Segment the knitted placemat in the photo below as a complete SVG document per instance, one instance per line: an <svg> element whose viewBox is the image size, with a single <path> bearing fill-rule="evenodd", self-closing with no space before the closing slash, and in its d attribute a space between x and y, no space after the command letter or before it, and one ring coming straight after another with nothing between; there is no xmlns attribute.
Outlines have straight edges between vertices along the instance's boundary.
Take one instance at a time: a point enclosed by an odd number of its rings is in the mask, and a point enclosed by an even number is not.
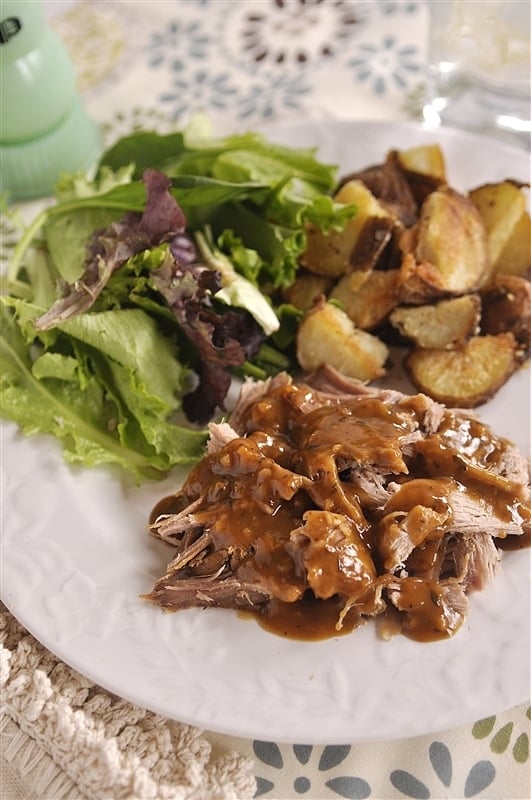
<svg viewBox="0 0 531 800"><path fill-rule="evenodd" d="M191 726L167 719L123 700L103 690L58 660L32 637L4 607L0 606L0 674L2 759L10 780L23 782L27 798L62 800L101 800L106 797L115 800L211 800L252 798L256 790L252 760L231 750L215 754L205 732Z"/></svg>

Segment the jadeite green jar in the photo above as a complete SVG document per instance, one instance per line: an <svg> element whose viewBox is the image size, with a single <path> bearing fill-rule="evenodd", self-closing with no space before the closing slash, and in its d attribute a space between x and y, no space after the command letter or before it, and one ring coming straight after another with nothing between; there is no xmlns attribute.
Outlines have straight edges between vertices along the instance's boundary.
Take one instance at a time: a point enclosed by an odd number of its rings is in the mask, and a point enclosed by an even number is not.
<svg viewBox="0 0 531 800"><path fill-rule="evenodd" d="M87 171L96 161L101 149L100 135L96 125L86 113L77 92L74 67L63 43L47 22L41 0L1 0L0 10L0 190L6 193L9 201L29 200L51 194L61 172Z"/></svg>

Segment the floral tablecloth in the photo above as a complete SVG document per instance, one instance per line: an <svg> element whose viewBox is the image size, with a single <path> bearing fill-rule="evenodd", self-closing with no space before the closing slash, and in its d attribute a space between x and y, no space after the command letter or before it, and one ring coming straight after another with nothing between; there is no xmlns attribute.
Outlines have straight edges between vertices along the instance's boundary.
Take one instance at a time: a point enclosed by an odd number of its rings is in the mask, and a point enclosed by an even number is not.
<svg viewBox="0 0 531 800"><path fill-rule="evenodd" d="M455 729L412 739L356 745L289 745L263 740L250 741L198 730L137 708L91 684L44 649L5 611L2 615L2 724L1 796L6 800L58 800L62 798L245 798L255 796L282 798L308 797L317 798L530 798L529 745L531 709L527 704ZM179 127L198 111L207 113L217 134L259 126L270 121L349 119L394 120L419 118L426 53L426 7L417 0L57 0L46 2L47 15L71 53L84 103L108 142L139 127L155 127L162 132Z"/></svg>
<svg viewBox="0 0 531 800"><path fill-rule="evenodd" d="M270 120L299 120L302 113L307 118L385 119L404 116L416 105L415 93L421 89L425 47L425 10L421 2L330 0L307 2L300 0L155 0L151 2L51 2L46 3L56 27L72 49L87 107L102 124L117 129L166 117L182 122L196 111L207 111L215 130L221 134L242 126L252 127Z"/></svg>

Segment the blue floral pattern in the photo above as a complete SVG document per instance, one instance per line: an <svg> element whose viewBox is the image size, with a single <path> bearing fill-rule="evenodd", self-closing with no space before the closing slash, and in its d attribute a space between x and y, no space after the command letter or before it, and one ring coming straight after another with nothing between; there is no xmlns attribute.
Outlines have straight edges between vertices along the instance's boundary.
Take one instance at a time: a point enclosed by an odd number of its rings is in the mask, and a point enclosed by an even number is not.
<svg viewBox="0 0 531 800"><path fill-rule="evenodd" d="M256 740L253 744L254 753L264 765L280 771L289 766L294 777L293 784L294 797L301 797L311 791L314 797L321 797L325 791L328 796L360 800L371 797L371 788L368 782L362 778L343 773L337 769L349 756L353 747L349 745L342 746L332 745L319 748L309 745L293 745L291 749L285 748L284 757L278 744ZM266 797L275 787L274 781L258 776L256 797ZM306 771L300 770L298 775L298 767L307 767ZM292 762L286 765L285 760Z"/></svg>
<svg viewBox="0 0 531 800"><path fill-rule="evenodd" d="M211 109L224 109L234 97L237 91L236 87L231 83L231 79L228 73L214 74L210 73L204 69L200 68L190 72L184 73L174 78L171 89L161 94L159 99L166 104L171 104L170 115L176 118L183 114Z"/></svg>
<svg viewBox="0 0 531 800"><path fill-rule="evenodd" d="M335 66L351 74L354 81L375 97L412 90L419 77L421 59L418 46L394 32L385 33L391 21L420 14L421 3L410 0L373 0L369 3L356 0L262 0L253 3L241 0L187 0L187 15L177 3L173 15L160 30L154 29L146 54L148 67L170 77L170 84L158 89L157 100L174 120L201 110L213 114L229 109L240 120L267 120L277 116L311 109L319 87L334 80ZM373 34L382 31L376 39Z"/></svg>
<svg viewBox="0 0 531 800"><path fill-rule="evenodd" d="M257 789L255 797L278 797L278 787L290 788L290 800L307 795L322 798L349 798L353 800L364 798L403 797L415 800L428 800L432 798L464 798L504 796L499 794L503 778L497 781L498 773L494 758L508 750L513 741L512 756L516 768L524 769L529 759L529 736L524 727L530 728L531 706L514 709L509 722L499 722L495 716L476 722L469 730L475 740L489 739L491 754L484 752L480 758L471 758L468 764L458 743L453 750L447 742L426 737L416 745L415 769L392 767L392 760L384 759L381 764L390 764L387 776L379 770L377 792L373 786L374 776L355 774L354 765L371 763L375 755L367 756L362 745L324 746L300 745L279 745L273 742L254 740L253 751L258 763L256 770ZM491 794L483 794L490 787Z"/></svg>
<svg viewBox="0 0 531 800"><path fill-rule="evenodd" d="M302 107L305 96L310 93L311 87L302 75L279 75L265 80L258 78L250 85L246 94L239 97L238 102L238 117L244 119L251 117L271 118L282 113L283 109L296 109Z"/></svg>
<svg viewBox="0 0 531 800"><path fill-rule="evenodd" d="M401 2L396 0L379 0L383 13L389 15L393 15L399 13L414 14L418 11L421 4L416 0L406 0Z"/></svg>
<svg viewBox="0 0 531 800"><path fill-rule="evenodd" d="M195 20L184 23L177 21L170 22L164 31L153 34L151 42L148 47L149 65L156 68L164 65L168 59L175 69L182 69L187 60L192 59L205 60L210 42L209 34L203 31L200 21Z"/></svg>
<svg viewBox="0 0 531 800"><path fill-rule="evenodd" d="M407 86L411 76L420 72L420 64L417 58L416 48L409 45L402 45L394 35L386 35L378 42L362 43L358 46L356 54L349 62L356 80L368 82L375 94L383 94L397 89L402 90Z"/></svg>
<svg viewBox="0 0 531 800"><path fill-rule="evenodd" d="M357 800L373 797L370 782L362 777L348 774L349 770L343 768L344 775L336 769L347 759L353 748L349 746L327 746L320 748L304 745L293 745L290 751L287 747L283 753L278 744L256 740L253 744L254 754L264 765L274 770L290 772L294 775L293 784L294 796L301 796L312 791L314 796L324 797L325 788L330 791L325 795ZM453 788L457 793L443 796L471 798L476 796L493 783L496 775L495 765L489 760L479 760L472 764L467 773L464 786L458 788L453 782L453 759L448 747L444 742L433 741L429 747L428 754L429 761L436 778L448 790ZM437 785L432 792L426 783L407 770L395 769L389 773L389 783L405 797L417 800L428 800L432 797L442 797ZM275 789L275 782L258 774L256 797L265 797ZM306 771L294 769L292 755L300 767L307 767Z"/></svg>
<svg viewBox="0 0 531 800"><path fill-rule="evenodd" d="M481 760L473 764L468 772L464 786L455 796L462 796L467 799L476 796L493 782L496 774L495 768L490 760ZM390 777L391 784L405 796L419 800L428 800L428 798L441 796L439 790L433 795L423 782L407 771L398 769L391 772ZM447 789L452 785L452 776L453 768L452 757L449 749L444 743L433 741L429 748L429 759L436 776Z"/></svg>

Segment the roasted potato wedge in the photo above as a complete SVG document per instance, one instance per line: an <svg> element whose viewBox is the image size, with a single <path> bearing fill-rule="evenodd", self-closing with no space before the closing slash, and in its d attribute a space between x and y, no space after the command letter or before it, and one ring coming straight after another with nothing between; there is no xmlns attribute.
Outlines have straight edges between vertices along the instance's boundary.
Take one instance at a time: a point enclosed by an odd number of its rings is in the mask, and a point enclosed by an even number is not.
<svg viewBox="0 0 531 800"><path fill-rule="evenodd" d="M446 295L457 295L475 291L487 281L489 276L489 262L485 227L477 209L467 197L445 185L428 195L422 206L420 218L416 231L416 242L414 252L405 254L402 266L401 291L402 302L419 304Z"/></svg>
<svg viewBox="0 0 531 800"><path fill-rule="evenodd" d="M354 203L357 207L357 213L341 231L332 231L325 233L315 225L308 226L306 230L307 242L306 249L300 260L301 265L311 272L331 278L337 278L355 269L370 269L377 261L391 237L394 225L394 219L360 180L345 183L334 197L338 203Z"/></svg>
<svg viewBox="0 0 531 800"><path fill-rule="evenodd" d="M450 407L474 408L492 398L513 373L519 364L516 354L517 350L517 343L512 333L501 333L497 335L477 335L459 348L451 350L416 348L407 355L404 361L405 370L417 390Z"/></svg>
<svg viewBox="0 0 531 800"><path fill-rule="evenodd" d="M383 323L397 303L400 274L399 270L373 270L369 272L358 271L344 277L339 280L330 293L329 298L338 301L356 326L365 330L373 330Z"/></svg>
<svg viewBox="0 0 531 800"><path fill-rule="evenodd" d="M521 276L499 274L482 294L483 308L481 322L482 333L495 334L509 331L513 333L518 344L521 357L525 358L530 354L531 348L531 283Z"/></svg>
<svg viewBox="0 0 531 800"><path fill-rule="evenodd" d="M399 151L394 151L398 164L403 171L417 204L421 206L425 199L431 192L447 183L445 159L439 144L427 144Z"/></svg>
<svg viewBox="0 0 531 800"><path fill-rule="evenodd" d="M531 218L528 212L524 211L515 225L509 238L502 250L494 269L494 273L500 273L511 274L531 278Z"/></svg>
<svg viewBox="0 0 531 800"><path fill-rule="evenodd" d="M510 179L480 186L467 193L458 192L448 184L444 155L438 143L388 151L385 162L345 175L335 196L338 202L355 203L359 213L340 231L325 236L320 230L308 228L308 247L301 264L315 280L305 275L283 296L307 312L298 330L297 353L301 367L308 372L328 363L346 375L370 381L386 372L389 346L394 343L409 349L404 368L417 389L448 405L473 408L492 397L524 359L531 355L531 218L527 208L528 184Z"/></svg>
<svg viewBox="0 0 531 800"><path fill-rule="evenodd" d="M478 210L487 231L487 242L489 258L492 271L496 270L501 255L522 215L526 210L526 197L519 183L509 180L496 183L486 184L473 190L469 194L470 199Z"/></svg>
<svg viewBox="0 0 531 800"><path fill-rule="evenodd" d="M472 294L443 300L431 304L416 306L397 306L390 315L390 323L406 338L413 342L417 346L422 348L453 349L461 345L477 333L481 315L481 301L478 294Z"/></svg>
<svg viewBox="0 0 531 800"><path fill-rule="evenodd" d="M310 309L321 295L326 295L334 285L332 280L323 276L308 272L300 271L293 284L285 289L282 294L283 300L301 310L306 311Z"/></svg>
<svg viewBox="0 0 531 800"><path fill-rule="evenodd" d="M397 153L392 150L384 163L371 166L359 172L353 173L341 179L340 187L353 180L361 180L378 201L405 227L409 227L417 222L418 214L418 207L407 179L398 162Z"/></svg>
<svg viewBox="0 0 531 800"><path fill-rule="evenodd" d="M383 375L385 371L384 365L388 357L388 348L381 340L366 331L356 328L344 311L337 306L321 298L302 320L299 326L296 343L297 358L303 371L310 372L325 364L332 366L344 375L364 381L369 381Z"/></svg>

